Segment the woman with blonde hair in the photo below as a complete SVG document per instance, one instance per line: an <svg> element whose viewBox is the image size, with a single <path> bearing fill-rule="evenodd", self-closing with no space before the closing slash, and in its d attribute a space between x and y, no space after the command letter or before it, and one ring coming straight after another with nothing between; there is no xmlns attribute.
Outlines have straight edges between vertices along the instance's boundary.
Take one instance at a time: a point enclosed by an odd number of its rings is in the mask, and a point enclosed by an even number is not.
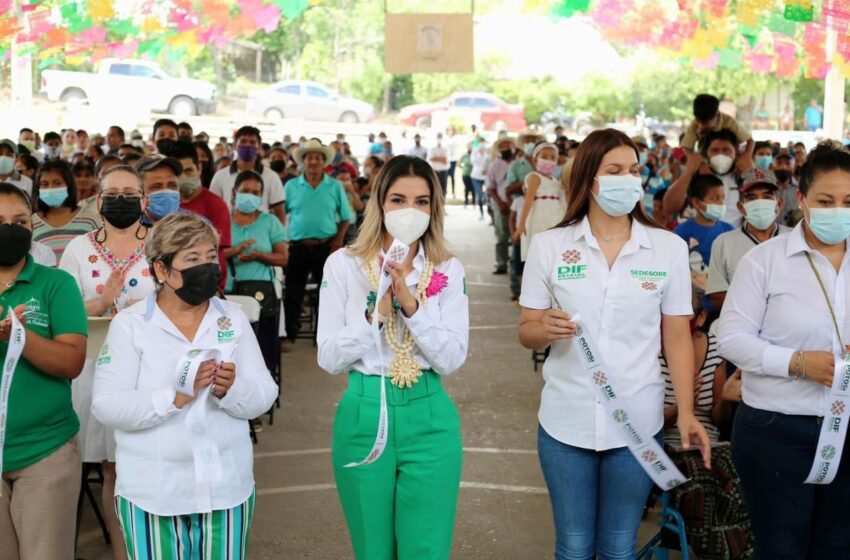
<svg viewBox="0 0 850 560"><path fill-rule="evenodd" d="M457 409L442 388L441 377L455 372L466 360L469 329L468 304L463 265L450 253L443 235L443 196L438 179L425 160L401 155L381 166L358 238L351 248L333 253L325 265L318 324L318 364L330 373L348 372L350 383L337 408L333 434L333 463L336 482L357 559L449 559L461 468L461 437Z"/></svg>

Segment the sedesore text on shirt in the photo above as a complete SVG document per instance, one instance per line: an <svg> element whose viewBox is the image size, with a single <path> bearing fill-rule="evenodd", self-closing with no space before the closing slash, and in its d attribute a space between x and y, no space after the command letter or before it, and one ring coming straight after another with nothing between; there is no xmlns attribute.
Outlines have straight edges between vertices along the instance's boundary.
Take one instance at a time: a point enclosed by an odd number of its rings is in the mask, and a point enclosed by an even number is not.
<svg viewBox="0 0 850 560"><path fill-rule="evenodd" d="M574 316L579 314L584 328L589 329L609 369L609 375L619 397L627 400L637 416L635 420L646 433L656 434L663 426L664 383L658 358L661 347L660 317L690 315L692 296L687 246L681 238L667 231L632 222L630 237L610 268L586 218L577 224L553 229L534 236L524 270L520 304L525 308L543 310L553 307L549 285L563 310ZM572 340L552 343L549 357L543 367L544 384L539 412L540 425L554 438L569 445L598 451L626 446L620 427L608 419L595 387Z"/></svg>

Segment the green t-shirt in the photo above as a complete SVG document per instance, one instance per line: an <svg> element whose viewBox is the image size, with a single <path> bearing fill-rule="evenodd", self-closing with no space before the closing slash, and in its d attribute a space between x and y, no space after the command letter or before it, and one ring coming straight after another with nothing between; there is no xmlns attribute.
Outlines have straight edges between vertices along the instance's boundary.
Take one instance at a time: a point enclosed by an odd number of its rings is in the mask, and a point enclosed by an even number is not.
<svg viewBox="0 0 850 560"><path fill-rule="evenodd" d="M515 183L524 181L526 176L534 170L530 162L524 157L520 157L512 163L508 171L506 179L506 184L509 186L515 184Z"/></svg>
<svg viewBox="0 0 850 560"><path fill-rule="evenodd" d="M57 378L41 372L22 356L15 370L10 392L5 444L3 451L3 472L9 472L28 467L53 453L79 431L79 421L72 405L70 380ZM23 304L27 309L27 330L49 339L62 334L87 334L87 318L81 294L74 278L63 270L37 265L29 255L26 264L14 285L0 294L0 320L5 319L10 309ZM8 342L0 342L0 363L4 362L8 349Z"/></svg>
<svg viewBox="0 0 850 560"><path fill-rule="evenodd" d="M253 239L255 243L246 249L244 253L258 252L265 253L271 253L274 245L288 240L285 228L276 217L266 213L261 213L253 223L241 227L231 220L231 242L234 247L249 239ZM271 280L275 277L271 266L259 261L252 261L244 262L238 261L238 255L231 259L235 270L235 275L238 280ZM229 274L227 291L232 291L233 274Z"/></svg>

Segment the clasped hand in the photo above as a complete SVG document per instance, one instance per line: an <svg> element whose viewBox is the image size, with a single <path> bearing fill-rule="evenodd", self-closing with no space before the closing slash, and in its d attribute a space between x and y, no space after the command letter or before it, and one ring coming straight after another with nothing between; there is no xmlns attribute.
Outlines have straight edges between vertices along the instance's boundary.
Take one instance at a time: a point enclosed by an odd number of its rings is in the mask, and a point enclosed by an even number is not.
<svg viewBox="0 0 850 560"><path fill-rule="evenodd" d="M577 329L576 323L572 321L571 315L561 310L552 308L545 312L541 321L543 327L544 333L549 341L553 341L569 339L575 336Z"/></svg>
<svg viewBox="0 0 850 560"><path fill-rule="evenodd" d="M236 368L235 363L229 362L217 362L213 360L207 360L201 364L196 375L193 390L193 395L189 396L178 392L174 403L177 408L182 408L191 401L204 389L209 386L212 386L211 393L218 398L224 398L235 382L236 372Z"/></svg>
<svg viewBox="0 0 850 560"><path fill-rule="evenodd" d="M378 313L384 317L388 317L393 311L393 299L395 299L401 307L405 315L408 317L412 316L418 309L418 302L410 290L407 284L405 275L400 264L391 261L386 267L392 279L391 286L384 295L378 305Z"/></svg>

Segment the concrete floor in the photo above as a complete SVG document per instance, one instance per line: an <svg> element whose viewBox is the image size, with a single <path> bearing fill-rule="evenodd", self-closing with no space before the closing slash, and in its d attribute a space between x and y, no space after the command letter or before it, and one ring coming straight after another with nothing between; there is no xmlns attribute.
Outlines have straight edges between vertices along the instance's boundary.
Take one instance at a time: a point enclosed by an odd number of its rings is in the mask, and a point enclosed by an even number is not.
<svg viewBox="0 0 850 560"><path fill-rule="evenodd" d="M448 206L447 235L454 252L465 265L470 298L471 329L469 355L465 366L444 383L460 412L465 452L463 472L452 557L459 560L552 559L554 543L553 526L549 502L536 454L536 414L543 380L533 369L529 351L521 347L517 338L518 307L509 300L508 277L492 275L494 236L489 220L479 221L477 209ZM336 495L330 461L331 428L336 403L346 386L345 376L333 377L317 368L314 348L308 341L299 341L293 353L284 356L282 401L273 426L265 425L256 448L255 473L258 496L249 549L251 559L353 559L341 508ZM77 557L89 560L112 558L87 510ZM645 522L641 532L642 543L654 532L653 523Z"/></svg>

